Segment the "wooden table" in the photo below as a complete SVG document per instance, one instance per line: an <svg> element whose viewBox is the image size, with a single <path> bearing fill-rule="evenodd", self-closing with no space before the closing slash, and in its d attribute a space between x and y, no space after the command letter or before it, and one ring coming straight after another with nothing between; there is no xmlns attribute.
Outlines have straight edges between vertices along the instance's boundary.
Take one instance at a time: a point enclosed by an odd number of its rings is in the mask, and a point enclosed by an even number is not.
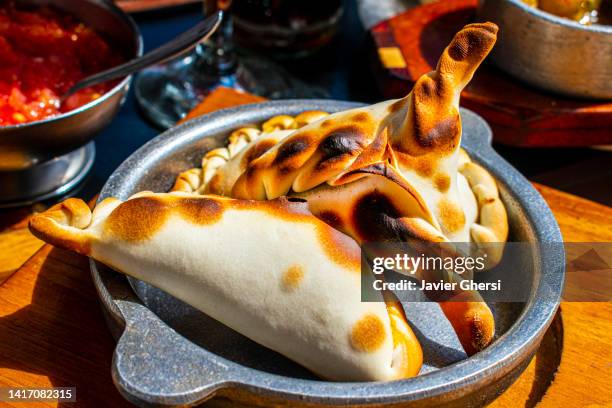
<svg viewBox="0 0 612 408"><path fill-rule="evenodd" d="M168 7L172 7L185 5L194 3L201 2L201 0L117 0L116 4L125 11L129 13L149 11Z"/></svg>
<svg viewBox="0 0 612 408"><path fill-rule="evenodd" d="M0 283L0 323L0 386L30 387L73 386L77 388L77 403L64 405L68 407L129 406L113 385L110 370L114 341L106 327L90 276L86 258L43 244L27 232L27 220L32 208L0 212ZM515 384L490 406L497 407L545 407L574 406L591 407L612 406L612 352L612 303L562 303L561 310L533 361ZM551 207L566 241L581 242L612 242L611 208L537 184L537 188ZM222 93L215 93L199 108L201 113L217 109L226 99ZM42 407L59 406L55 403L35 403L27 407ZM4 404L0 406L25 407L24 403ZM253 101L238 97L234 103ZM233 98L236 94L224 94Z"/></svg>

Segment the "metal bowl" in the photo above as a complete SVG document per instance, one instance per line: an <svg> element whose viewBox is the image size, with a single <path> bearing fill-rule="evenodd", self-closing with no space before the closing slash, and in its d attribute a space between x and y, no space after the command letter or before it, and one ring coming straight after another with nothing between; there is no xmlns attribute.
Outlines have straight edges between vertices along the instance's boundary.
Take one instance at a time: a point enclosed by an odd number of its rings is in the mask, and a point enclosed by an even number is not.
<svg viewBox="0 0 612 408"><path fill-rule="evenodd" d="M11 126L0 126L0 207L17 204L62 193L82 178L92 165L95 150L92 143L85 146L99 131L109 124L123 103L132 77L126 77L101 97L77 109L43 120ZM127 59L142 55L142 40L137 27L133 20L111 2L103 0L22 0L19 4L29 4L37 6L50 5L74 16L121 47Z"/></svg>
<svg viewBox="0 0 612 408"><path fill-rule="evenodd" d="M546 90L575 97L612 99L612 25L583 25L566 18L559 17L527 5L521 0L480 0L478 15L479 20L493 21L500 26L498 41L492 52L492 61L501 69L519 79Z"/></svg>
<svg viewBox="0 0 612 408"><path fill-rule="evenodd" d="M564 277L564 254L561 245L542 247L547 242L562 242L560 232L554 218L542 198L525 178L494 152L490 145L491 131L484 120L472 112L462 109L463 129L462 145L498 179L503 200L508 208L512 240L532 242L535 249L532 262L525 266L529 294L527 302L490 304L496 319L496 341L488 348L468 359L437 304L428 302L403 304L423 346L425 363L422 374L415 378L391 382L343 383L322 381L291 361L253 342L167 294L143 282L127 278L94 261L90 263L94 282L102 302L109 327L118 340L113 359L112 376L120 392L129 400L140 405L180 405L195 404L213 397L229 406L311 406L332 405L387 406L412 402L417 406L481 406L492 400L513 382L530 361L556 311ZM296 115L302 111L316 109L333 112L361 106L353 103L317 100L289 100L242 106L209 114L167 131L140 148L115 171L102 190L100 200L113 195L123 199L140 190L168 191L179 172L199 164L204 151L222 145L231 130L249 123L259 123L278 114Z"/></svg>

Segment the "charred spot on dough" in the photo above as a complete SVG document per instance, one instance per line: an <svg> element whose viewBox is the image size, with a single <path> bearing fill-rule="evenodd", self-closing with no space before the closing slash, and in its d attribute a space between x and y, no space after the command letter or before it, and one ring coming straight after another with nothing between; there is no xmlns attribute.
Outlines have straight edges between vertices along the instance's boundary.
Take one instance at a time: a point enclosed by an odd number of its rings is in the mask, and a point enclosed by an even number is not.
<svg viewBox="0 0 612 408"><path fill-rule="evenodd" d="M304 272L303 268L299 265L292 265L283 273L282 278L282 288L286 291L292 291L296 289L300 284L304 276Z"/></svg>
<svg viewBox="0 0 612 408"><path fill-rule="evenodd" d="M434 178L434 184L437 190L444 193L444 192L449 191L448 190L450 186L450 178L447 174L443 173L437 173Z"/></svg>
<svg viewBox="0 0 612 408"><path fill-rule="evenodd" d="M298 137L292 138L281 144L278 149L276 156L271 164L275 165L279 165L285 163L298 156L308 149L312 145L311 139L305 134Z"/></svg>
<svg viewBox="0 0 612 408"><path fill-rule="evenodd" d="M130 242L137 242L146 240L152 237L165 223L169 215L169 209L166 202L156 197L138 197L129 200L121 204L111 212L106 222L106 227L109 233L119 239Z"/></svg>
<svg viewBox="0 0 612 408"><path fill-rule="evenodd" d="M461 229L465 224L465 215L462 209L455 203L451 201L446 198L442 198L439 202L437 208L439 220L442 225L447 231L451 232L455 232Z"/></svg>
<svg viewBox="0 0 612 408"><path fill-rule="evenodd" d="M207 198L183 198L178 203L178 209L183 218L193 223L202 225L215 223L220 220L224 210L223 205L219 202L213 199Z"/></svg>
<svg viewBox="0 0 612 408"><path fill-rule="evenodd" d="M332 227L337 229L338 227L342 225L341 216L333 211L331 210L326 210L328 211L323 211L317 214L317 217L324 222Z"/></svg>
<svg viewBox="0 0 612 408"><path fill-rule="evenodd" d="M370 115L366 112L358 112L351 116L349 120L351 121L358 122L369 122L370 118Z"/></svg>
<svg viewBox="0 0 612 408"><path fill-rule="evenodd" d="M334 121L329 119L322 121L320 125L322 128L326 128L330 127L334 125Z"/></svg>
<svg viewBox="0 0 612 408"><path fill-rule="evenodd" d="M365 138L356 127L343 127L332 132L322 140L317 149L318 154L320 155L312 173L323 173L330 170L337 169L342 169L346 166L347 162L362 152Z"/></svg>
<svg viewBox="0 0 612 408"><path fill-rule="evenodd" d="M418 82L415 87L415 91L418 95L420 99L428 99L438 95L440 91L440 87L439 87L437 82L431 77L426 75L421 78ZM414 107L416 109L419 107L415 104Z"/></svg>
<svg viewBox="0 0 612 408"><path fill-rule="evenodd" d="M310 217L317 221L316 227L317 235L320 244L329 258L337 264L342 266L356 273L360 273L361 263L361 254L359 245L353 239L327 224L314 217Z"/></svg>
<svg viewBox="0 0 612 408"><path fill-rule="evenodd" d="M277 171L279 176L285 176L293 172L299 168L299 166L298 166L294 163L289 162L284 164L277 167Z"/></svg>
<svg viewBox="0 0 612 408"><path fill-rule="evenodd" d="M309 211L307 201L299 199L295 200L292 198L291 200L284 196L270 200L261 201L257 200L233 200L227 203L234 209L255 210L260 211L274 217L289 221L300 222L309 222L313 218L311 213Z"/></svg>
<svg viewBox="0 0 612 408"><path fill-rule="evenodd" d="M336 181L347 181L357 178L354 176L371 174L372 175L382 176L396 184L403 189L414 198L419 207L424 211L426 211L426 206L419 194L410 184L391 167L390 167L384 162L378 162L365 167L350 171Z"/></svg>
<svg viewBox="0 0 612 408"><path fill-rule="evenodd" d="M222 195L224 194L223 189L223 177L220 172L216 172L209 181L207 186L207 190L211 193Z"/></svg>
<svg viewBox="0 0 612 408"><path fill-rule="evenodd" d="M386 337L385 327L382 321L374 314L367 314L354 324L350 336L351 345L352 345L354 349L364 352L375 352L383 345Z"/></svg>
<svg viewBox="0 0 612 408"><path fill-rule="evenodd" d="M454 60L459 62L470 59L480 59L483 53L488 51L489 43L496 38L496 30L490 25L483 24L479 26L473 26L463 30L458 34L448 47L448 55Z"/></svg>
<svg viewBox="0 0 612 408"><path fill-rule="evenodd" d="M435 125L431 128L427 128L419 126L415 126L416 132L416 140L421 147L428 149L434 149L441 152L440 147L446 147L443 151L454 150L456 143L453 142L457 137L460 132L460 128L458 114L456 114L451 117L437 121Z"/></svg>
<svg viewBox="0 0 612 408"><path fill-rule="evenodd" d="M370 163L377 162L384 158L387 151L388 145L388 131L386 127L381 131L380 131L376 137L358 156L355 161L351 164L350 169L357 169L362 167Z"/></svg>
<svg viewBox="0 0 612 408"><path fill-rule="evenodd" d="M397 227L395 219L400 216L399 210L394 206L389 197L377 191L375 191L364 195L355 201L351 216L357 232L362 239L373 242L378 241L401 240L401 235Z"/></svg>
<svg viewBox="0 0 612 408"><path fill-rule="evenodd" d="M250 163L261 156L269 150L276 145L276 141L268 139L260 142L249 148L245 153L242 159L241 164L241 168L245 168Z"/></svg>
<svg viewBox="0 0 612 408"><path fill-rule="evenodd" d="M402 138L402 150L413 155L422 155L426 153L447 154L453 151L458 143L461 131L459 112L455 110L448 111L440 102L448 99L454 96L449 94L451 90L445 87L445 83L428 76L425 76L418 80L413 90L414 101L410 106L410 127L407 135Z"/></svg>
<svg viewBox="0 0 612 408"><path fill-rule="evenodd" d="M356 201L353 217L358 218L358 214L362 214L376 212L384 213L390 216L395 217L399 216L399 212L391 202L387 196L377 191L373 191L373 192L366 194Z"/></svg>
<svg viewBox="0 0 612 408"><path fill-rule="evenodd" d="M388 107L388 111L391 113L395 113L396 112L403 108L405 104L405 100L403 99L401 99L393 103Z"/></svg>
<svg viewBox="0 0 612 408"><path fill-rule="evenodd" d="M450 44L448 48L448 53L451 58L456 61L462 61L467 58L468 58L469 54L470 43L469 40L463 40L463 38L458 38Z"/></svg>
<svg viewBox="0 0 612 408"><path fill-rule="evenodd" d="M319 150L322 154L322 161L328 160L339 156L348 155L354 155L361 151L363 146L363 141L365 137L358 127L348 126L334 130L319 144Z"/></svg>
<svg viewBox="0 0 612 408"><path fill-rule="evenodd" d="M399 162L402 167L414 170L420 176L428 178L433 176L435 168L437 165L438 158L433 155L414 156L400 152L396 152L397 157Z"/></svg>
<svg viewBox="0 0 612 408"><path fill-rule="evenodd" d="M430 160L425 159L427 158L418 158L415 164L415 169L418 174L424 177L429 177L433 174L434 170L434 163Z"/></svg>
<svg viewBox="0 0 612 408"><path fill-rule="evenodd" d="M357 233L363 241L370 242L398 241L425 240L439 242L441 237L436 236L432 236L423 230L403 221L401 213L393 203L389 196L376 191L364 195L355 202L351 216L353 224Z"/></svg>
<svg viewBox="0 0 612 408"><path fill-rule="evenodd" d="M251 163L247 168L243 174L246 179L249 180L255 177L257 173L258 169L256 165L253 163Z"/></svg>

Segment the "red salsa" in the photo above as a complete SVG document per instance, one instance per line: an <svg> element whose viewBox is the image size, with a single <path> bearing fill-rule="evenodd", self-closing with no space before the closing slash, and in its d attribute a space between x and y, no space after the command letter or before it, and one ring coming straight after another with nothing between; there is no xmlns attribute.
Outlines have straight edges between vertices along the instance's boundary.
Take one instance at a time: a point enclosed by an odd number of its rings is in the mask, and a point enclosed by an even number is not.
<svg viewBox="0 0 612 408"><path fill-rule="evenodd" d="M11 1L0 3L0 127L40 120L64 112L72 110L97 98L113 87L113 82L85 89L70 97L60 106L59 97L80 79L122 63L125 59L105 39L72 16L53 8L46 7L22 8Z"/></svg>

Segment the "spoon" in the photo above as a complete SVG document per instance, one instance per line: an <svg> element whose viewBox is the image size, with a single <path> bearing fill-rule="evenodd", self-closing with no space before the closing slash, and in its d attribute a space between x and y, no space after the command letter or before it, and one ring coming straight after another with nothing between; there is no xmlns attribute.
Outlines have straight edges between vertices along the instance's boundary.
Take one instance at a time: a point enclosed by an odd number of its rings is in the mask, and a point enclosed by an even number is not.
<svg viewBox="0 0 612 408"><path fill-rule="evenodd" d="M60 97L62 103L69 97L78 91L85 88L114 79L129 75L152 65L166 61L193 48L200 42L208 38L218 27L223 16L223 11L219 11L212 15L170 41L164 44L142 56L131 60L125 63L87 77L79 81Z"/></svg>

